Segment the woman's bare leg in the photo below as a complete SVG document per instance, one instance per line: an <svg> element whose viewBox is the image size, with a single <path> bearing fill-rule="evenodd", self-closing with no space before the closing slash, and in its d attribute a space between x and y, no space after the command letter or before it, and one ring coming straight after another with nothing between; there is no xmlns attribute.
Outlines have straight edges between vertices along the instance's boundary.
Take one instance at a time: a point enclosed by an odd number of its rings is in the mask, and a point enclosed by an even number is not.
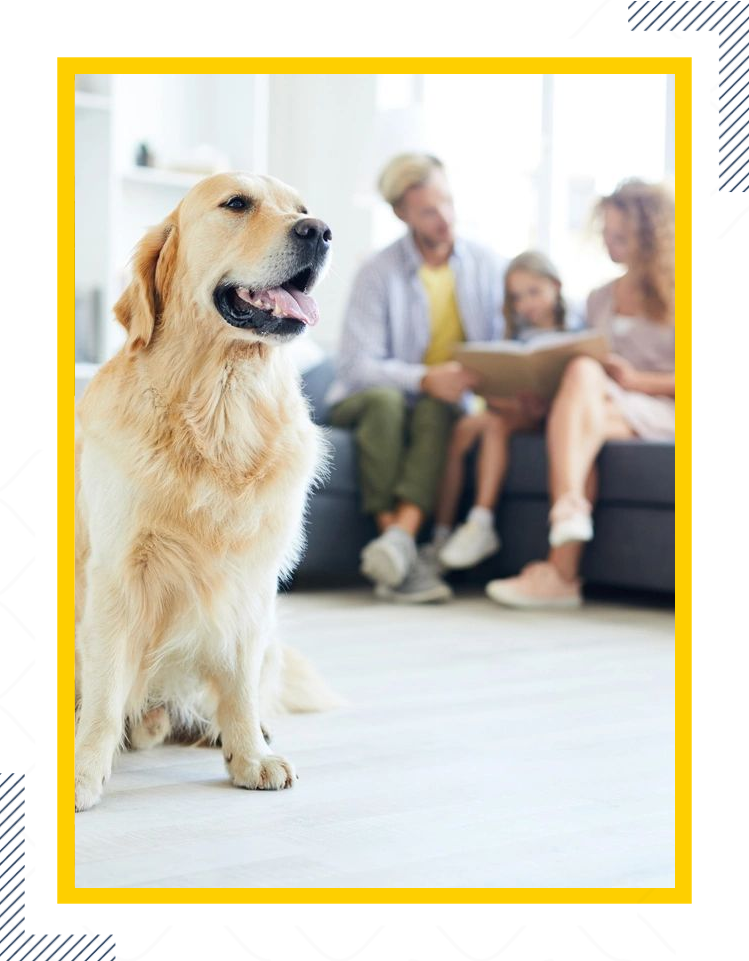
<svg viewBox="0 0 749 961"><path fill-rule="evenodd" d="M547 560L552 563L566 580L572 581L577 579L585 543L578 541L570 542L558 547L551 548ZM598 473L595 463L590 471L586 480L585 491L585 497L591 505L596 501L598 482Z"/></svg>
<svg viewBox="0 0 749 961"><path fill-rule="evenodd" d="M550 466L550 488L552 505L563 495L570 493L583 495L592 506L597 496L597 475L595 460L605 441L613 439L625 439L633 436L633 432L619 410L606 394L606 381L602 368L590 358L578 358L569 364L549 418L547 437ZM584 547L583 542L571 542L550 550L548 559L566 580L575 580L578 574Z"/></svg>
<svg viewBox="0 0 749 961"><path fill-rule="evenodd" d="M550 466L550 489L552 505L564 494L584 495L586 480L603 443L608 439L632 437L632 431L608 399L606 392L606 378L602 367L593 358L579 357L569 363L550 413L547 430L547 443Z"/></svg>

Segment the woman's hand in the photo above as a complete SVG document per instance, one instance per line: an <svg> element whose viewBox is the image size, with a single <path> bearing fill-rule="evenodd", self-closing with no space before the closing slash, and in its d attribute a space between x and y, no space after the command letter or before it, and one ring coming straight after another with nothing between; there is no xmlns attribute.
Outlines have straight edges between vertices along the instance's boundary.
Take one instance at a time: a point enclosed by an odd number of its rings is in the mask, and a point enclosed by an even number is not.
<svg viewBox="0 0 749 961"><path fill-rule="evenodd" d="M609 354L603 364L606 373L617 383L626 390L639 390L640 372L628 361L619 355L613 354Z"/></svg>

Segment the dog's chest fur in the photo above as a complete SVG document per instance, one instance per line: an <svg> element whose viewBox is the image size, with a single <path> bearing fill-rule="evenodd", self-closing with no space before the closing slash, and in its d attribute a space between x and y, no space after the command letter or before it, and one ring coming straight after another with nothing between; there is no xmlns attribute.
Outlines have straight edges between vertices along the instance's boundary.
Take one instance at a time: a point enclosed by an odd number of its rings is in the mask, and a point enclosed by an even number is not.
<svg viewBox="0 0 749 961"><path fill-rule="evenodd" d="M294 371L270 358L268 365L226 364L211 381L197 377L187 390L173 394L149 384L146 377L123 379L117 391L107 390L114 403L105 411L94 393L83 409L83 488L94 552L118 558L121 575L129 587L122 595L129 597L159 644L167 643L184 620L213 635L236 631L258 594L274 593L278 575L292 569L302 546L301 525L307 491L323 457L322 432L312 423ZM111 432L110 416L118 419L117 430ZM116 448L107 439L112 435L119 439Z"/></svg>

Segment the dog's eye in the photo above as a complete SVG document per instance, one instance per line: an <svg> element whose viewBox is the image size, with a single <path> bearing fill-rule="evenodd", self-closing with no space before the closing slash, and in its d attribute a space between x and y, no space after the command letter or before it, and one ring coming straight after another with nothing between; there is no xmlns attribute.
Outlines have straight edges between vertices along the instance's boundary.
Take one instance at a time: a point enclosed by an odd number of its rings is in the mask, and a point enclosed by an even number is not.
<svg viewBox="0 0 749 961"><path fill-rule="evenodd" d="M240 195L237 195L230 198L219 206L221 206L225 208L239 211L249 209L250 205L250 202L248 198Z"/></svg>
<svg viewBox="0 0 749 961"><path fill-rule="evenodd" d="M303 206L301 207L300 207L298 212L303 215L307 215L309 212L307 208Z"/></svg>

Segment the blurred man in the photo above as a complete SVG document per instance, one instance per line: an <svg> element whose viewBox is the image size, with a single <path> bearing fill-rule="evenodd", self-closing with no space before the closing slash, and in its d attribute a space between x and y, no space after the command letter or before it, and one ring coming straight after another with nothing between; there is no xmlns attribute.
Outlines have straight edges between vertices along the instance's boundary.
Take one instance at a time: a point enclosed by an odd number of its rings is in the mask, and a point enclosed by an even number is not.
<svg viewBox="0 0 749 961"><path fill-rule="evenodd" d="M475 385L471 374L451 358L457 342L496 339L502 335L502 266L489 250L455 236L455 210L442 163L430 155L408 154L395 157L383 170L378 184L381 194L408 229L406 235L367 261L356 276L346 314L339 361L338 377L329 394L332 425L355 429L364 510L375 518L380 533L361 553L361 572L375 584L378 596L397 601L423 602L448 599L452 592L439 576L433 553L416 550L416 536L435 505L451 429L462 397Z"/></svg>

